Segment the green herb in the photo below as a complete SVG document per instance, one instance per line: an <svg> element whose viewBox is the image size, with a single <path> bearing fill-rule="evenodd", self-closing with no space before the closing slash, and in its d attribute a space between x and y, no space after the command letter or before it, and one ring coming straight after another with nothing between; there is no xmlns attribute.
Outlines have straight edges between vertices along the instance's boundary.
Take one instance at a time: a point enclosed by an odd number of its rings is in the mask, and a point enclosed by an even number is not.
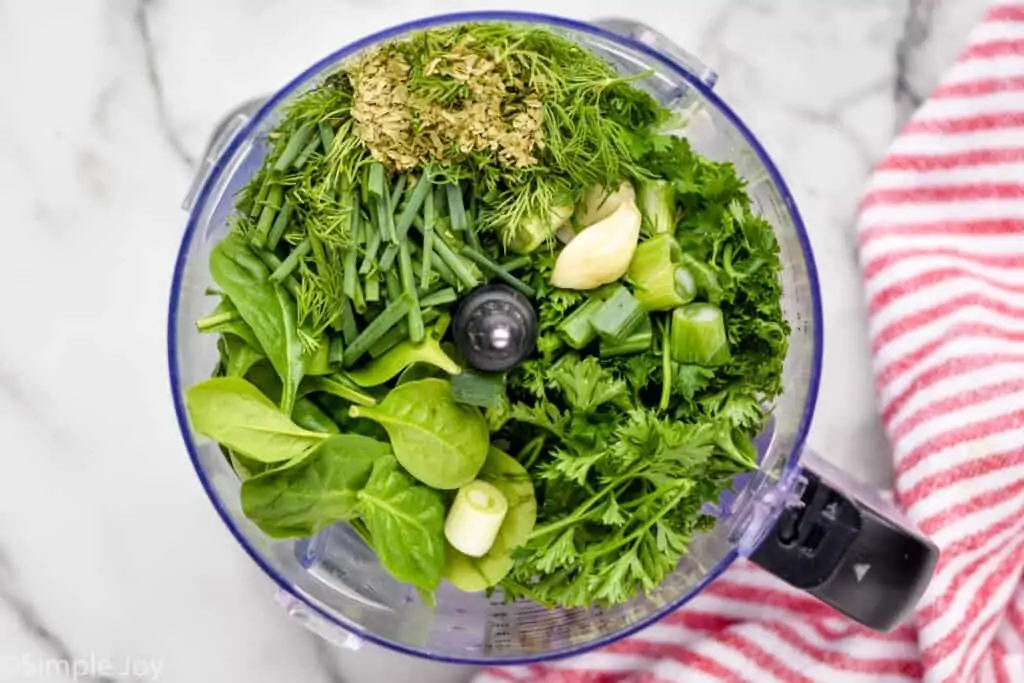
<svg viewBox="0 0 1024 683"><path fill-rule="evenodd" d="M371 475L365 487L358 494L360 516L366 525L379 559L386 569L397 579L411 584L432 593L440 584L445 558L443 526L445 509L441 497L437 492L419 484L399 468L397 460L391 456L383 456L374 461Z"/></svg>
<svg viewBox="0 0 1024 683"><path fill-rule="evenodd" d="M274 538L311 536L331 524L353 518L356 513L359 493L367 483L375 462L390 453L388 445L360 435L335 435L325 440L314 454L298 466L260 475L243 482L241 490L241 501L243 513L265 533Z"/></svg>
<svg viewBox="0 0 1024 683"><path fill-rule="evenodd" d="M389 304L387 308L378 315L373 320L349 345L344 354L344 366L350 367L379 339L390 329L399 323L407 314L412 304L412 296L407 290L402 296Z"/></svg>
<svg viewBox="0 0 1024 683"><path fill-rule="evenodd" d="M348 371L346 375L349 380L361 387L371 387L383 384L398 375L402 370L415 363L426 363L442 369L452 375L458 375L462 368L444 352L437 340L428 335L422 343L415 344L410 341L403 341L378 358L355 370Z"/></svg>
<svg viewBox="0 0 1024 683"><path fill-rule="evenodd" d="M227 377L210 379L189 388L186 393L186 404L192 426L196 431L209 437L226 447L257 461L272 462L300 461L309 455L327 438L326 434L309 431L296 425L253 385L240 378Z"/></svg>
<svg viewBox="0 0 1024 683"><path fill-rule="evenodd" d="M528 298L534 297L536 293L531 287L521 280L513 275L496 263L482 254L468 247L464 247L460 253L488 272L502 280Z"/></svg>
<svg viewBox="0 0 1024 683"><path fill-rule="evenodd" d="M210 268L213 278L219 287L230 299L258 342L258 346L273 366L284 386L281 399L281 409L284 414L290 414L297 389L305 370L302 346L298 333L297 317L293 301L283 287L270 282L268 269L237 237L229 235L211 251Z"/></svg>
<svg viewBox="0 0 1024 683"><path fill-rule="evenodd" d="M419 481L437 489L456 489L472 480L482 466L488 450L489 436L486 422L476 409L454 402L449 382L437 379L426 379L400 385L390 391L381 403L374 407L353 406L350 410L351 417L365 417L378 422L388 432L397 461Z"/></svg>

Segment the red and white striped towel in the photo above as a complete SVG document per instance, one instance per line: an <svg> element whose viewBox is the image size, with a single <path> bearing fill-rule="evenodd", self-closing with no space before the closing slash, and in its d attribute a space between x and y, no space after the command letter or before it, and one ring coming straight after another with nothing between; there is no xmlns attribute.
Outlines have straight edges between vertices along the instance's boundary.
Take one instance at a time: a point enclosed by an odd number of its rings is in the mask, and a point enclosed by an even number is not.
<svg viewBox="0 0 1024 683"><path fill-rule="evenodd" d="M887 635L861 627L747 562L738 563L687 606L637 635L595 652L551 664L484 670L474 683L525 681L536 683L638 683L730 681L859 683L923 681L934 682L1024 682L1024 181L1024 1L995 3L971 36L969 46L895 142L872 176L861 206L859 243L869 310L874 369L886 428L895 448L895 498L912 520L942 548L937 572L912 621Z"/></svg>

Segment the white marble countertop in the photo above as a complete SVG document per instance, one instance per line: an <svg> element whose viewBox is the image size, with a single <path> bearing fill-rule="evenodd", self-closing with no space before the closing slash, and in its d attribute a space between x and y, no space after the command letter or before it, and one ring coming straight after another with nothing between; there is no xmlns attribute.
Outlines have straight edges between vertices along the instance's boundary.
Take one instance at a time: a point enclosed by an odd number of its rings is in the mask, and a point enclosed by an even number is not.
<svg viewBox="0 0 1024 683"><path fill-rule="evenodd" d="M5 244L0 275L0 449L0 682L66 680L60 661L77 663L91 681L353 681L450 680L463 673L365 649L357 653L331 651L286 618L273 602L270 584L233 542L200 489L175 425L166 371L164 326L171 269L186 217L178 208L213 125L233 104L276 88L315 59L370 31L423 14L502 4L461 0L307 0L301 3L277 0L0 0L0 233ZM864 178L899 126L957 52L986 0L702 0L666 16L664 0L528 0L515 6L585 18L628 12L693 50L720 72L719 90L761 139L789 181L808 225L822 277L826 333L825 372L810 442L819 452L875 485L888 481L887 453L876 415L852 234L853 209Z"/></svg>

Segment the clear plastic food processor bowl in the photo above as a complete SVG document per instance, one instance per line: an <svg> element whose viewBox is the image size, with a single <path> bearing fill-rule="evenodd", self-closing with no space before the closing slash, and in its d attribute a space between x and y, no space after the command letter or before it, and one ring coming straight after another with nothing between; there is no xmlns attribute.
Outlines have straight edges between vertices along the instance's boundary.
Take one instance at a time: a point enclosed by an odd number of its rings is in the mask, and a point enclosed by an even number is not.
<svg viewBox="0 0 1024 683"><path fill-rule="evenodd" d="M775 165L747 127L713 91L716 76L701 63L653 31L628 21L611 19L588 24L555 17L515 13L470 13L435 17L388 29L350 44L310 67L272 96L243 106L219 128L186 202L188 222L176 263L170 301L168 337L170 375L176 410L187 448L203 487L232 534L253 559L279 585L277 598L287 612L332 642L354 648L366 640L432 659L469 663L518 663L569 655L623 638L684 604L739 557L747 556L861 621L885 630L913 606L931 571L930 545L867 491L857 491L818 461L801 460L818 390L822 351L820 298L812 254L797 207ZM735 481L736 492L715 509L719 522L711 531L695 539L689 554L654 593L608 610L547 609L528 602L504 604L499 595L467 594L445 584L438 592L436 610L422 605L414 590L393 580L352 530L339 524L308 540L272 541L244 517L239 502L240 484L216 444L191 431L182 398L185 388L209 377L218 359L214 336L198 334L193 323L212 306L203 291L212 284L207 265L210 250L224 234L236 193L257 169L265 153L264 138L283 106L349 57L370 46L423 28L468 21L509 21L540 25L569 37L607 59L623 74L654 73L637 83L687 122L680 131L697 151L713 159L731 161L747 181L756 209L774 226L783 259L784 312L793 329L784 371L784 392L775 405L769 429L759 437L760 470ZM894 541L874 528L880 524L904 543L921 545L925 553L916 565L901 564L888 573L871 566L889 565ZM801 543L822 555L816 564ZM872 587L862 574L885 581ZM875 612L868 614L862 603L873 604ZM892 603L903 605L894 616Z"/></svg>

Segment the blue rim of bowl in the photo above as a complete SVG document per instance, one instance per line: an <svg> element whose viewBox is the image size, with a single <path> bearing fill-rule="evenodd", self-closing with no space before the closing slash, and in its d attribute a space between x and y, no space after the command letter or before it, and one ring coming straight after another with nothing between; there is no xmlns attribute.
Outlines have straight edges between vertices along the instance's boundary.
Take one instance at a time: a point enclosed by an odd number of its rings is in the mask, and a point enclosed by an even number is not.
<svg viewBox="0 0 1024 683"><path fill-rule="evenodd" d="M542 13L503 11L476 11L434 15L399 24L366 36L339 49L310 66L270 97L243 128L233 136L212 166L195 199L175 262L168 311L168 357L172 396L178 423L191 460L206 494L230 532L248 555L277 585L330 623L367 641L402 653L442 662L483 666L503 666L536 663L581 654L627 637L652 624L680 607L725 571L739 556L733 549L684 595L630 626L587 643L533 656L502 658L467 658L428 652L383 638L338 618L305 597L277 573L246 540L223 507L201 467L183 401L177 359L176 329L181 284L188 252L197 229L197 221L211 192L240 146L276 107L318 73L350 55L376 43L413 31L447 24L478 21L502 21L542 24L593 35L643 54L675 73L714 105L742 135L767 170L789 213L798 236L811 290L813 326L813 354L808 392L796 438L786 466L786 472L798 466L813 414L819 388L823 347L821 302L817 271L805 227L794 199L774 163L746 125L706 84L679 64L649 46L582 21Z"/></svg>

